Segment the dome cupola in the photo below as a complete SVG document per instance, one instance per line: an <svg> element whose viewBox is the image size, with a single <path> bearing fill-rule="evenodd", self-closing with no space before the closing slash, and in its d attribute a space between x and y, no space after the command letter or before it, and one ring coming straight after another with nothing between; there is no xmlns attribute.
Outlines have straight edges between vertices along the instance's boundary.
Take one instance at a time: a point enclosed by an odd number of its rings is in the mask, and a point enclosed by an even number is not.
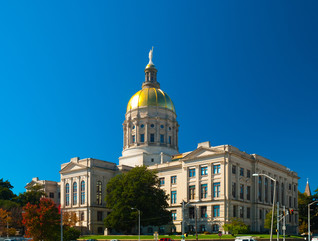
<svg viewBox="0 0 318 241"><path fill-rule="evenodd" d="M157 70L152 61L153 55L153 47L149 53L149 61L144 71L145 73L145 80L142 85L142 89L133 95L130 99L127 106L125 118L123 125L124 137L123 154L120 158L120 164L132 166L141 165L150 165L164 162L170 160L172 155L178 154L178 128L179 126L176 119L176 113L174 105L170 97L165 92L160 89L160 85L157 79Z"/></svg>

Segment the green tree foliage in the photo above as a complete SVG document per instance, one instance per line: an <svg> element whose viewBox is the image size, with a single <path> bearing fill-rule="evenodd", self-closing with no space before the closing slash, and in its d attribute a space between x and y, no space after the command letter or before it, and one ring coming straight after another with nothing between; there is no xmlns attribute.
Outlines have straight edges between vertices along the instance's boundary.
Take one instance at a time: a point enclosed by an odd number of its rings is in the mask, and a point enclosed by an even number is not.
<svg viewBox="0 0 318 241"><path fill-rule="evenodd" d="M13 187L8 180L4 182L2 177L0 180L0 200L12 200L15 196L15 195L12 191Z"/></svg>
<svg viewBox="0 0 318 241"><path fill-rule="evenodd" d="M240 233L248 233L249 229L249 228L243 221L238 218L233 218L228 222L227 222L223 225L223 229L226 231L230 232L232 235L236 235Z"/></svg>
<svg viewBox="0 0 318 241"><path fill-rule="evenodd" d="M79 231L81 230L78 230L72 227L66 226L64 226L63 229L63 239L64 241L68 241L77 240L79 237L81 232Z"/></svg>
<svg viewBox="0 0 318 241"><path fill-rule="evenodd" d="M271 227L272 215L272 211L271 211L267 213L265 219L264 223L264 227L265 229L269 229L269 234L270 232ZM277 233L276 232L277 222L277 215L275 210L274 212L273 228L273 234Z"/></svg>
<svg viewBox="0 0 318 241"><path fill-rule="evenodd" d="M318 200L318 189L315 189L315 194L311 196L307 196L306 194L298 192L298 202L299 220L299 224L300 224L299 228L299 232L302 233L307 233L308 231L308 204L309 204L317 200ZM315 203L310 206L311 211L309 212L311 213L310 218L311 227L318 227L318 203Z"/></svg>
<svg viewBox="0 0 318 241"><path fill-rule="evenodd" d="M16 197L15 196L14 201L15 201L22 206L24 206L28 203L35 205L39 204L41 198L46 196L45 192L43 190L43 186L41 185L36 185L32 187L26 192L18 194L20 195Z"/></svg>
<svg viewBox="0 0 318 241"><path fill-rule="evenodd" d="M144 166L140 167L136 167L129 171L129 172L118 175L113 178L108 182L106 190L106 206L113 211L106 217L105 222L106 227L127 233L131 232L132 228L138 224L138 210L140 210L141 220L141 225L144 226L150 225L157 226L167 224L171 221L171 213L165 209L168 207L167 201L169 197L165 193L159 186L159 180L155 172L149 170Z"/></svg>
<svg viewBox="0 0 318 241"><path fill-rule="evenodd" d="M54 241L59 240L60 224L60 217L59 210L55 204L51 199L42 198L38 205L33 205L29 203L22 209L24 210L23 217L23 223L26 228L26 232L27 236L32 237L34 241L41 241L39 240L48 241Z"/></svg>

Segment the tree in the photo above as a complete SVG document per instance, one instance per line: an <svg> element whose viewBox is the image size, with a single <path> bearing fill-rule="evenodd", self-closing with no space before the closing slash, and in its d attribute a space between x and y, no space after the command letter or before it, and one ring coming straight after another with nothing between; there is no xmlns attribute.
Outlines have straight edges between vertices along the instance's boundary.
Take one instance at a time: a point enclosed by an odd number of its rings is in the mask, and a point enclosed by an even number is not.
<svg viewBox="0 0 318 241"><path fill-rule="evenodd" d="M247 225L242 221L238 218L232 218L231 220L223 225L223 229L226 231L227 231L233 235L236 235L240 233L248 233L249 229Z"/></svg>
<svg viewBox="0 0 318 241"><path fill-rule="evenodd" d="M10 235L13 231L14 235L16 230L13 228L7 229L7 226L11 226L12 220L11 213L4 209L0 208L0 230L5 234L7 234L9 232Z"/></svg>
<svg viewBox="0 0 318 241"><path fill-rule="evenodd" d="M43 190L43 186L41 185L34 185L27 191L23 193L20 193L19 196L15 197L14 200L15 201L22 206L24 206L28 203L35 204L39 204L41 198L46 196L45 192Z"/></svg>
<svg viewBox="0 0 318 241"><path fill-rule="evenodd" d="M13 187L8 180L4 182L2 177L0 180L0 200L13 200L11 199L15 197L15 195L12 191Z"/></svg>
<svg viewBox="0 0 318 241"><path fill-rule="evenodd" d="M138 210L140 210L141 224L143 226L151 225L156 226L167 224L171 221L171 213L165 209L168 207L167 201L169 197L159 186L160 183L155 171L148 170L145 166L136 167L127 172L116 176L109 181L106 190L106 206L113 211L106 217L105 222L106 227L127 233L131 232L132 228L138 224Z"/></svg>
<svg viewBox="0 0 318 241"><path fill-rule="evenodd" d="M38 240L49 241L53 241L58 240L60 228L60 217L59 210L55 204L51 199L45 198L41 198L41 199L38 205L34 205L29 203L22 209L24 210L23 217L23 221L22 221L26 228L26 232L27 236L32 237L34 241L40 241Z"/></svg>
<svg viewBox="0 0 318 241"><path fill-rule="evenodd" d="M299 222L300 226L299 227L299 232L302 233L307 233L308 231L308 204L309 204L317 200L318 200L318 189L316 189L314 194L310 196L307 196L306 194L298 192L298 202ZM318 227L318 203L315 203L310 206L311 212L310 219L311 227ZM313 231L315 230L310 230Z"/></svg>
<svg viewBox="0 0 318 241"><path fill-rule="evenodd" d="M77 240L79 237L81 232L79 231L81 230L78 230L72 227L66 226L64 226L63 229L63 240L66 241Z"/></svg>
<svg viewBox="0 0 318 241"><path fill-rule="evenodd" d="M79 220L75 212L70 211L70 212L63 211L63 225L65 225L70 227L74 227Z"/></svg>
<svg viewBox="0 0 318 241"><path fill-rule="evenodd" d="M269 233L271 228L272 215L272 211L271 211L267 213L265 219L264 223L264 227L265 229L269 229ZM275 211L274 210L273 230L273 234L277 232L275 231L277 226L277 215Z"/></svg>

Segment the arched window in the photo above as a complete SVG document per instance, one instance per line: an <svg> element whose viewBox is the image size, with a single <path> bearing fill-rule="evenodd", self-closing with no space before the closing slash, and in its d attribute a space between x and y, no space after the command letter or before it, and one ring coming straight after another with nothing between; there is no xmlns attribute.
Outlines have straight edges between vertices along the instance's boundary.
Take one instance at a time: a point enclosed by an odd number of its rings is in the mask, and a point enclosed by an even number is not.
<svg viewBox="0 0 318 241"><path fill-rule="evenodd" d="M102 183L101 181L97 181L96 192L96 197L97 205L102 205Z"/></svg>
<svg viewBox="0 0 318 241"><path fill-rule="evenodd" d="M77 184L75 181L73 184L73 205L77 205Z"/></svg>
<svg viewBox="0 0 318 241"><path fill-rule="evenodd" d="M65 195L66 193L65 198L65 205L68 206L69 206L69 202L70 204L69 199L69 194L70 188L69 190L69 185L68 182L65 186Z"/></svg>
<svg viewBox="0 0 318 241"><path fill-rule="evenodd" d="M85 204L85 181L81 181L81 202L80 200L81 204Z"/></svg>

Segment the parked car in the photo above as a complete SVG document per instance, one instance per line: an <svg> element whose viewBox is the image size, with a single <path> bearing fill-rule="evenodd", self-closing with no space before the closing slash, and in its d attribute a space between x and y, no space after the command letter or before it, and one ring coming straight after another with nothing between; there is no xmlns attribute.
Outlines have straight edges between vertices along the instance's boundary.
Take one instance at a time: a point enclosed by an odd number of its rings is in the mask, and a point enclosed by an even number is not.
<svg viewBox="0 0 318 241"><path fill-rule="evenodd" d="M169 238L160 238L160 241L175 241L173 239Z"/></svg>
<svg viewBox="0 0 318 241"><path fill-rule="evenodd" d="M239 237L237 237L236 236L235 241L257 241L251 236L243 236Z"/></svg>

